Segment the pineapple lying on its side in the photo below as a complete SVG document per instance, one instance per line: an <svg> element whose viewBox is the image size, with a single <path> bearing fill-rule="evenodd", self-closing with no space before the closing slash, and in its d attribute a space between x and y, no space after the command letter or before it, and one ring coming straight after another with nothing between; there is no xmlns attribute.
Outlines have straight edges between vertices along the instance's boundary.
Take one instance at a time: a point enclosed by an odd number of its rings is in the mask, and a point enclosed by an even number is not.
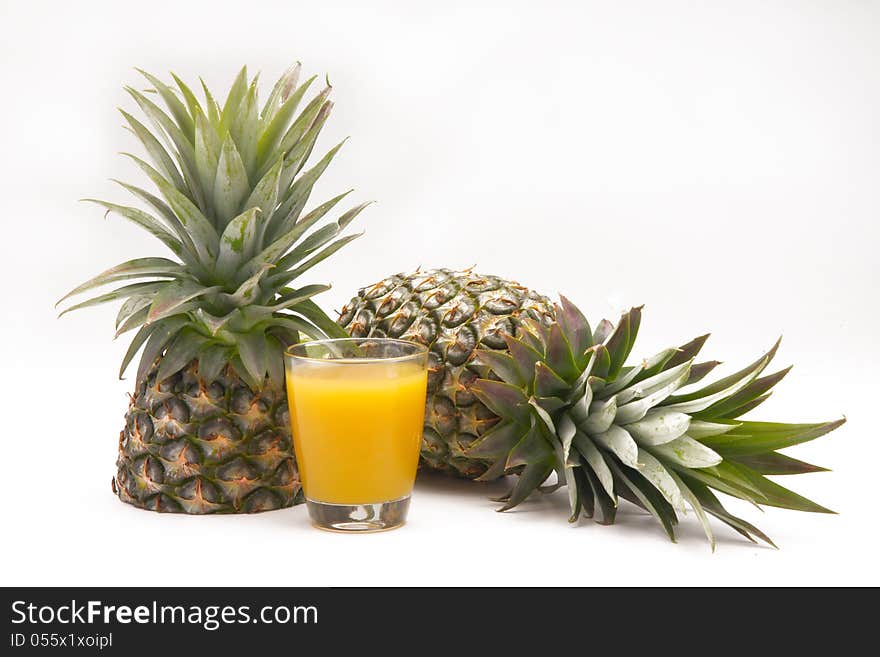
<svg viewBox="0 0 880 657"><path fill-rule="evenodd" d="M469 387L485 371L475 367L474 350L480 346L506 350L505 335L517 335L526 319L548 323L554 320L553 306L549 299L512 282L493 276L481 276L468 271L455 272L445 268L405 275L398 274L361 290L356 298L342 310L339 322L354 337L381 336L414 340L430 346L427 403L421 458L422 466L470 478L477 478L487 470L485 460L471 458L466 451L480 435L497 421L497 417L473 395Z"/></svg>
<svg viewBox="0 0 880 657"><path fill-rule="evenodd" d="M74 289L63 299L105 285L140 279L63 311L124 299L117 318L117 335L137 329L119 375L142 348L136 383L119 444L118 471L112 486L122 501L147 509L188 513L253 512L290 506L300 500L300 484L293 453L283 376L282 351L304 335L317 338L346 335L310 298L329 288L324 285L291 286L300 276L358 235L337 238L366 205L359 205L322 227L317 225L347 193L338 196L303 214L314 184L342 145L338 144L309 169L304 168L331 109L328 85L296 113L315 77L298 85L299 63L280 77L262 108L258 103L257 80L240 71L222 107L203 83L204 103L175 75L176 89L147 73L142 73L168 109L164 112L148 95L131 88L126 89L152 124L153 131L124 110L122 114L153 162L129 155L157 187L160 196L126 183L119 183L153 212L102 201L94 202L148 230L177 258L145 257L119 264Z"/></svg>
<svg viewBox="0 0 880 657"><path fill-rule="evenodd" d="M582 513L605 525L614 523L619 496L653 513L672 539L679 515L691 506L714 548L714 538L706 516L711 514L747 538L773 542L757 528L726 511L712 490L762 505L817 512L829 511L771 481L766 475L798 474L823 470L776 451L820 436L840 426L844 420L813 424L788 424L739 420L741 416L763 402L789 369L762 376L779 344L740 371L706 385L696 386L718 363L714 361L694 362L708 335L626 366L640 326L641 308L626 312L616 326L603 319L593 330L581 312L564 298L558 306L532 291L497 277L441 269L394 276L363 289L343 311L338 321L355 337L384 336L420 341L432 350L422 454L424 466L487 481L510 473L517 477L500 510L512 509L534 492L567 487L573 523Z"/></svg>

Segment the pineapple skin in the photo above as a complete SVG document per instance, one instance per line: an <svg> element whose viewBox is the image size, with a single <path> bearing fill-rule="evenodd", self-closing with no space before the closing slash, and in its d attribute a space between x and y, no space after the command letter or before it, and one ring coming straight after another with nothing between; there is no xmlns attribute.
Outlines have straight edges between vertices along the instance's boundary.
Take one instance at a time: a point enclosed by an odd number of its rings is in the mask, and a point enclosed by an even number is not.
<svg viewBox="0 0 880 657"><path fill-rule="evenodd" d="M113 490L123 502L152 511L197 514L230 513L253 513L289 507L302 501L301 487L293 450L288 408L285 391L268 383L255 394L229 364L214 380L207 381L198 374L198 360L193 360L186 368L161 382L155 381L160 359L131 397L124 428L120 435L116 477L112 481Z"/></svg>
<svg viewBox="0 0 880 657"><path fill-rule="evenodd" d="M428 388L420 464L425 468L471 479L483 476L488 468L488 461L467 456L464 451L500 419L470 392L470 385L479 378L494 377L487 368L474 360L476 348L506 350L503 334L517 336L526 317L549 325L555 318L553 305L548 298L516 283L497 276L479 275L470 270L457 271L441 268L394 275L360 290L342 310L338 322L354 337L389 337L416 341L429 347Z"/></svg>

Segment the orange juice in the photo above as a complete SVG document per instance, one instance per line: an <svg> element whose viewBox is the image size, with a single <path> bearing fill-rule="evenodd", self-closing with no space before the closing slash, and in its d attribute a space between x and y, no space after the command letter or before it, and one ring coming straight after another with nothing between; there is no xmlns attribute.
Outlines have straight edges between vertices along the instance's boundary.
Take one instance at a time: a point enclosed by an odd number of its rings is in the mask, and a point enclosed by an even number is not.
<svg viewBox="0 0 880 657"><path fill-rule="evenodd" d="M423 362L363 361L341 359L302 364L288 371L287 386L293 436L298 465L305 493L310 500L333 504L373 504L402 498L410 495L414 482L423 425L427 377Z"/></svg>

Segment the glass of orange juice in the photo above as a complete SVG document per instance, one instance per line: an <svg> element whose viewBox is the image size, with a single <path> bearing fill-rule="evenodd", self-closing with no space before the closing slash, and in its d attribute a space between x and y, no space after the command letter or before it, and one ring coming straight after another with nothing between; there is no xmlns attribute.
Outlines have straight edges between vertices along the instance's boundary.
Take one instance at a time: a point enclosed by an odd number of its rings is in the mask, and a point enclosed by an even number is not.
<svg viewBox="0 0 880 657"><path fill-rule="evenodd" d="M295 452L311 521L319 528L343 531L376 531L398 527L405 522L417 467L424 415L427 380L427 348L408 341L383 338L349 338L301 343L290 348L285 355L287 390Z"/></svg>

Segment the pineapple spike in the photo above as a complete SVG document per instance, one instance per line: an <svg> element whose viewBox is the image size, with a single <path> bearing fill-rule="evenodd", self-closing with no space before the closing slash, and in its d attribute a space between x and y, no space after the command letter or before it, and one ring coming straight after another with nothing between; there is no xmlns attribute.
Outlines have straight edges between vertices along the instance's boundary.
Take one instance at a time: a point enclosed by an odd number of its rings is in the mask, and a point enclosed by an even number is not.
<svg viewBox="0 0 880 657"><path fill-rule="evenodd" d="M480 378L470 388L502 420L522 427L518 446L525 443L530 426L547 426L551 438L533 444L528 454L501 453L494 459L496 466L504 460L503 470L520 477L500 510L511 509L542 486L548 460L555 453L554 442L576 455L573 467L582 469L587 478L570 478L578 490L570 495L571 518L576 520L581 506L588 515L605 504L604 493L593 484L594 478L607 479L609 492L624 491L659 519L674 541L673 526L686 501L694 510L714 550L714 537L706 517L707 511L751 539L753 534L773 545L767 537L725 513L720 503L710 501L710 487L733 494L753 503L823 513L830 511L766 479L767 474L814 472L822 469L775 453L778 448L813 439L842 425L843 420L815 425L796 425L729 422L740 408L764 397L792 368L757 378L778 350L779 342L748 367L690 394L673 397L674 391L688 381L693 359L709 335L699 337L674 351L671 359L662 354L625 369L615 363L632 348L642 307L632 308L602 341L612 353L612 369L599 371L603 376L583 389L580 382L595 379L589 375L597 363L596 353L575 372L567 372L568 362L553 354L558 335L565 335L568 342L588 339L588 322L564 296L548 331L533 322L526 324L542 344L533 382L523 382L518 372L506 366L495 353L478 348L477 355L504 384ZM688 435L690 424L711 421L697 438ZM532 395L524 407L514 401L513 389L522 389L521 395ZM601 522L614 522L607 506L597 518ZM499 395L502 390L509 399L503 403ZM705 511L701 500L711 502ZM533 416L528 425L524 413ZM509 349L517 342L508 338ZM639 377L640 370L651 375Z"/></svg>
<svg viewBox="0 0 880 657"><path fill-rule="evenodd" d="M261 225L282 224L277 208L297 185L311 187L330 161L326 158L319 168L286 177L285 185L278 190L277 204L267 191L252 196L247 186L223 197L232 216L218 218L205 202L211 198L211 189L204 189L195 169L197 145L192 144L197 113L206 112L209 127L219 138L232 130L248 143L229 143L230 153L239 148L253 157L258 139L267 128L257 111L253 116L244 115L247 94L255 95L259 84L259 73L249 80L246 67L241 68L221 108L203 78L199 78L205 98L204 108L177 74L171 74L176 90L142 68L135 68L167 106L169 115L129 84L125 87L155 127L153 132L124 109L119 108L129 125L124 126L142 141L160 169L155 169L136 156L128 154L154 181L165 199L120 181L121 185L153 207L157 214L93 199L81 199L102 205L106 215L113 211L145 228L167 245L182 262L167 261L158 272L140 268L121 275L106 272L68 293L57 305L101 281L107 283L125 279L142 280L61 311L61 315L71 310L137 293L141 284L158 285L146 315L147 326L178 318L186 318L199 307L221 314L256 303L270 306L280 295L280 285L270 283L270 279L304 270L312 260L282 269L280 260L307 235L301 235L270 260L253 266L248 283L236 273L262 248L256 240ZM277 95L271 102L284 102L294 93L301 66L297 61L276 83ZM265 160L273 163L285 154L270 142L265 142ZM137 327L138 313L126 319L121 314L117 328L122 331ZM353 237L344 238L318 253L324 259ZM301 144L296 134L290 134L284 147L294 149ZM238 200L249 197L264 204L248 209ZM311 152L311 144L303 145L300 167ZM253 186L257 181L237 180L233 184ZM248 289L259 291L256 299L250 300ZM330 88L318 95L322 105ZM188 319L177 330L184 330L194 320ZM234 341L228 345L233 355L237 349ZM330 320L325 316L318 321L328 326ZM170 267L179 267L186 276ZM314 316L316 307L307 311ZM129 306L138 307L134 299Z"/></svg>

